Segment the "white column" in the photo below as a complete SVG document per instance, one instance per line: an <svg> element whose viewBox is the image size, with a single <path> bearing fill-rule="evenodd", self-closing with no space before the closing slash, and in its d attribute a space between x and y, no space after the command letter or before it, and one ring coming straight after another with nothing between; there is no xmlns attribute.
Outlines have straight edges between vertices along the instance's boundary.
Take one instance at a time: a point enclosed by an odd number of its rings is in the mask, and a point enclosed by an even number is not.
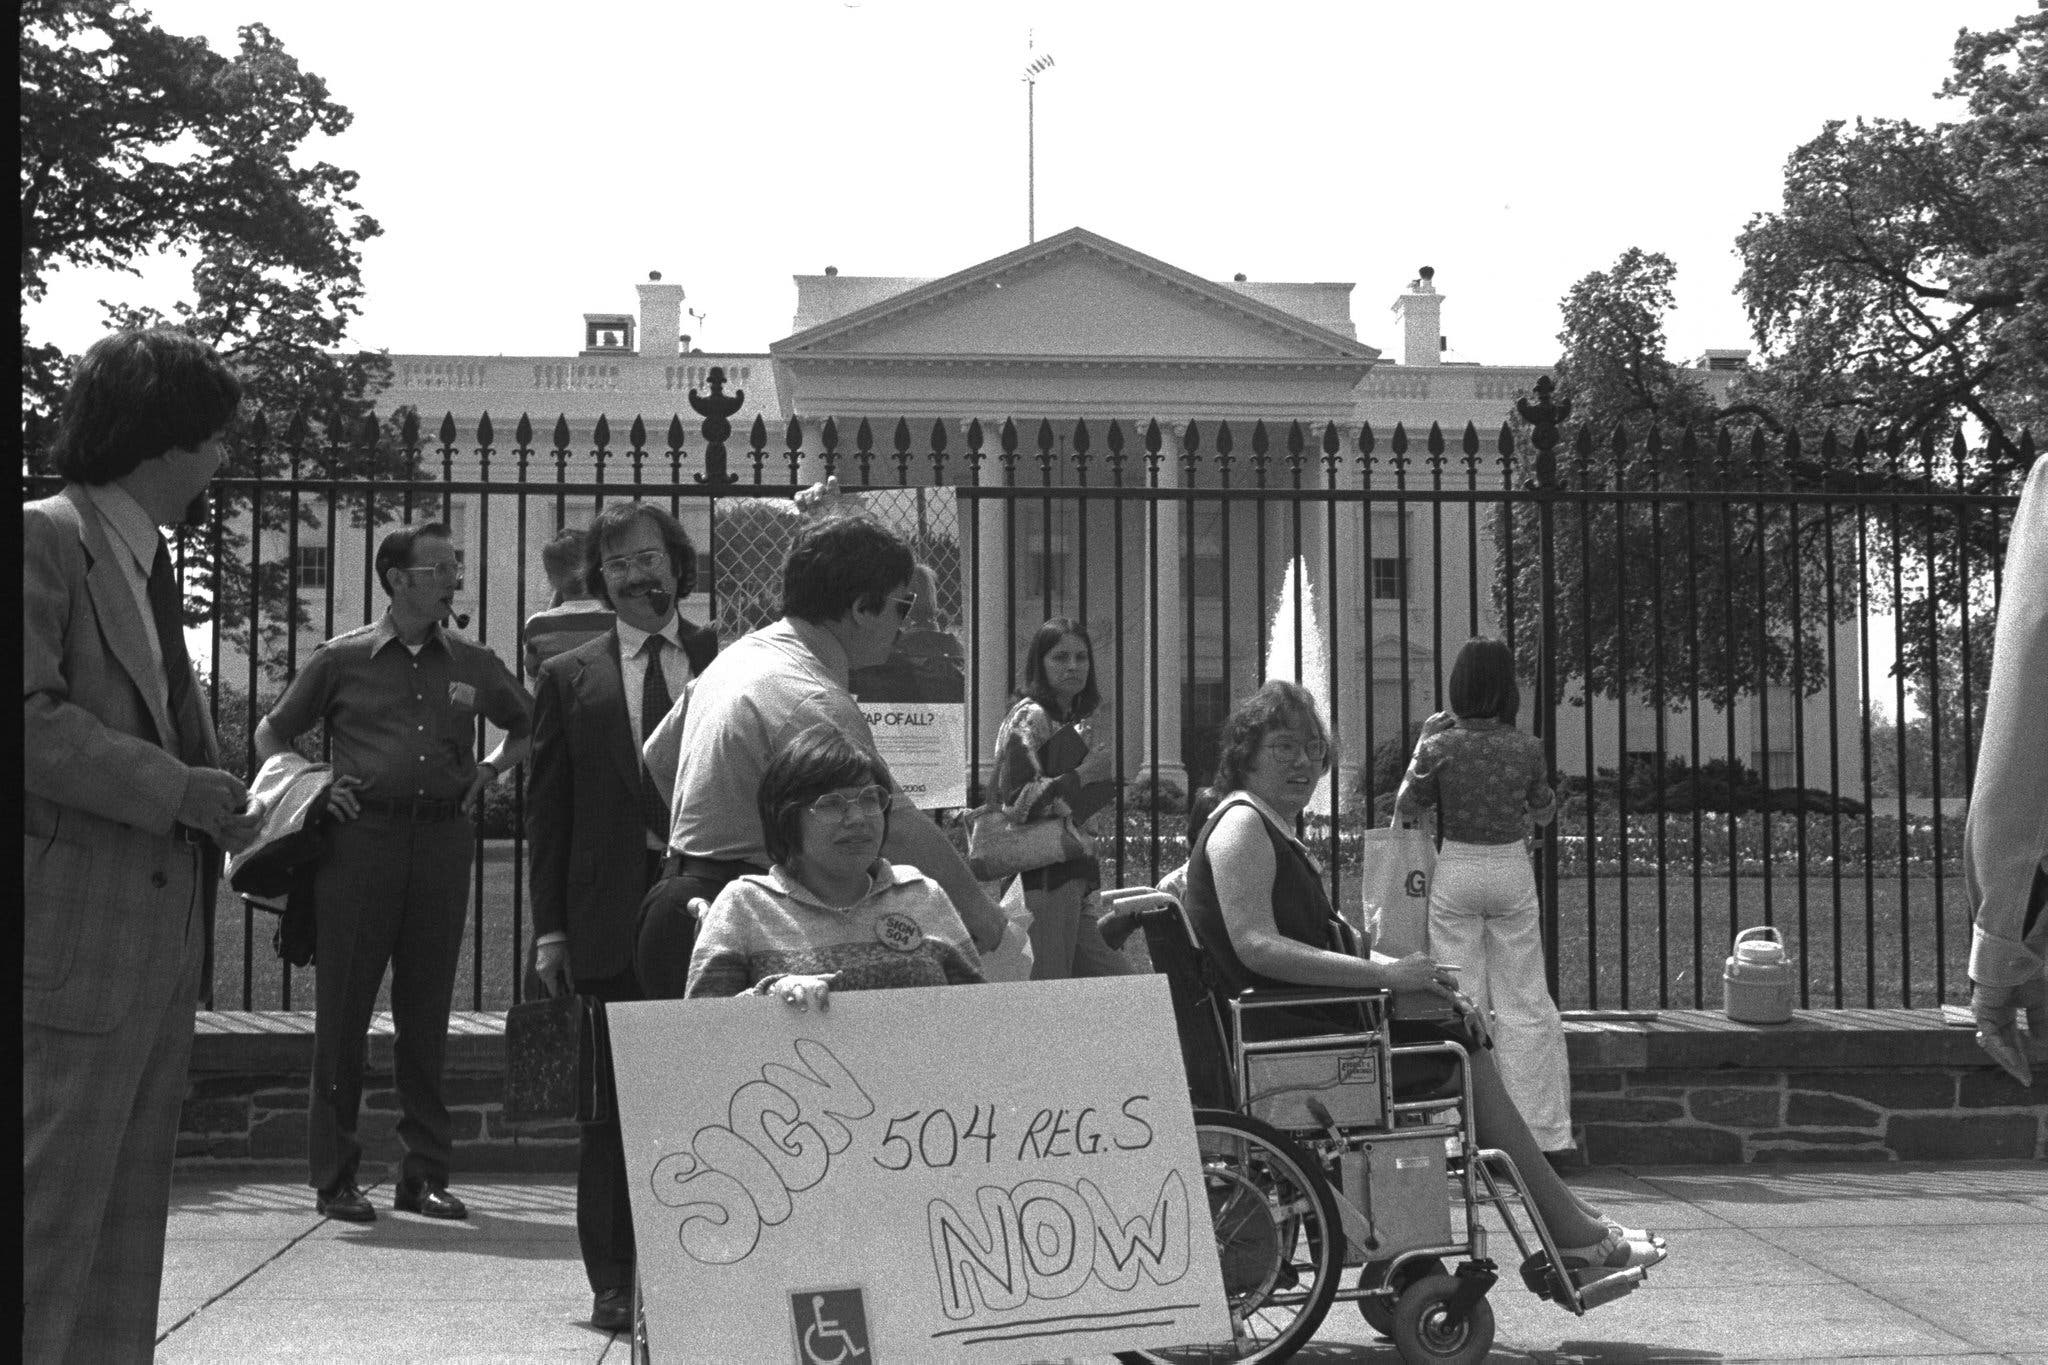
<svg viewBox="0 0 2048 1365"><path fill-rule="evenodd" d="M1175 502L1146 505L1148 519L1139 527L1144 546L1145 578L1137 587L1142 596L1140 617L1145 621L1145 649L1157 648L1143 677L1139 701L1141 751L1144 756L1139 781L1152 774L1192 795L1182 753L1182 689L1186 647L1185 628L1186 595L1182 570L1181 507ZM1161 489L1181 486L1179 451L1163 447L1158 482ZM1149 530L1156 513L1156 552Z"/></svg>
<svg viewBox="0 0 2048 1365"><path fill-rule="evenodd" d="M978 530L975 537L977 586L970 645L978 644L979 656L975 674L976 724L972 729L979 748L982 782L991 780L994 736L1008 708L1012 686L1007 632L1010 600L1014 585L1005 526L1005 503L994 498L963 503L962 527L971 519ZM1000 483L1001 469L993 455L983 460L981 470L984 483ZM957 466L963 474L967 466L963 457ZM997 425L984 422L985 432ZM962 436L968 424L960 423Z"/></svg>
<svg viewBox="0 0 2048 1365"><path fill-rule="evenodd" d="M1360 770L1371 763L1371 739L1365 725L1365 703L1372 681L1362 663L1370 617L1370 577L1363 558L1362 503L1340 503L1337 510L1336 577L1329 587L1328 618L1331 623L1330 657L1336 661L1336 695L1339 699L1336 742L1340 760L1337 772L1336 804L1339 811L1346 808L1356 787Z"/></svg>

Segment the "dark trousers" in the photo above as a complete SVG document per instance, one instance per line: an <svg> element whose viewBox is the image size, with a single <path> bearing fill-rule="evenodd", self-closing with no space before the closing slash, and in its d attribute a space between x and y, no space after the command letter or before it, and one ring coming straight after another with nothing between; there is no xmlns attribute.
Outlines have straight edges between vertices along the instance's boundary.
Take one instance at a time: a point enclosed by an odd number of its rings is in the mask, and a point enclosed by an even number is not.
<svg viewBox="0 0 2048 1365"><path fill-rule="evenodd" d="M646 999L679 999L684 996L697 921L687 908L692 900L713 901L725 885L743 875L764 870L742 862L691 858L671 859L663 870L674 872L653 885L642 903L635 966Z"/></svg>
<svg viewBox="0 0 2048 1365"><path fill-rule="evenodd" d="M635 1256L634 1234L614 1071L611 1064L609 1035L601 1009L591 1012L592 1025L599 1030L589 1057L597 1075L579 1080L579 1092L595 1088L600 1117L580 1125L579 1162L577 1189L577 1229L581 1255L592 1290L631 1289ZM634 1001L643 998L632 970L613 977L576 981L577 993L601 1002Z"/></svg>
<svg viewBox="0 0 2048 1365"><path fill-rule="evenodd" d="M386 971L390 967L396 1082L402 1114L397 1130L406 1150L401 1177L445 1183L449 1176L453 1126L441 1093L453 982L462 942L473 845L473 825L464 818L417 825L368 812L328 830L316 882L316 1023L308 1118L308 1184L324 1192L356 1180L361 1151L356 1128L367 1056L367 1030Z"/></svg>

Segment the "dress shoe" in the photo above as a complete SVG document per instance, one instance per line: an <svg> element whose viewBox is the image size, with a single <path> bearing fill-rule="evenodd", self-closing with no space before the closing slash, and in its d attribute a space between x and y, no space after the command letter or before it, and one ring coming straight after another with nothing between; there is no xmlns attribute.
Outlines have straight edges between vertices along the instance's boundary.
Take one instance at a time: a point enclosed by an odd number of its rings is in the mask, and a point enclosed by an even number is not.
<svg viewBox="0 0 2048 1365"><path fill-rule="evenodd" d="M357 1223L370 1223L376 1220L375 1209L360 1189L352 1183L345 1183L332 1191L320 1193L317 1198L317 1210L320 1215L342 1221Z"/></svg>
<svg viewBox="0 0 2048 1365"><path fill-rule="evenodd" d="M627 1331L631 1324L631 1290L624 1288L609 1288L596 1291L590 1321L592 1327L609 1332Z"/></svg>
<svg viewBox="0 0 2048 1365"><path fill-rule="evenodd" d="M425 1180L410 1179L399 1182L394 1195L394 1208L398 1211L417 1213L427 1217L448 1220L459 1220L467 1218L467 1208L461 1200L447 1191L444 1185Z"/></svg>

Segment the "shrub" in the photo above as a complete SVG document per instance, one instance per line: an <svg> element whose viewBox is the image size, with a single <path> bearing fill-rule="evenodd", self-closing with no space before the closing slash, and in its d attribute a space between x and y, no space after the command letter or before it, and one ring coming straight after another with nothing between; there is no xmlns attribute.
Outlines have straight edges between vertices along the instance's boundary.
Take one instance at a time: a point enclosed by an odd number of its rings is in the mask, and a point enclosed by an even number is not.
<svg viewBox="0 0 2048 1365"><path fill-rule="evenodd" d="M1420 735L1423 718L1412 720L1401 739L1389 738L1375 746L1370 763L1359 768L1348 793L1349 805L1361 805L1370 793L1376 809L1382 800L1390 802L1399 785Z"/></svg>
<svg viewBox="0 0 2048 1365"><path fill-rule="evenodd" d="M476 821L478 836L489 839L509 839L515 837L520 820L515 782L501 781L485 787L480 800Z"/></svg>
<svg viewBox="0 0 2048 1365"><path fill-rule="evenodd" d="M1154 773L1141 774L1127 785L1125 793L1126 809L1141 812L1148 812L1155 808L1161 814L1183 815L1189 809L1187 792L1173 779Z"/></svg>

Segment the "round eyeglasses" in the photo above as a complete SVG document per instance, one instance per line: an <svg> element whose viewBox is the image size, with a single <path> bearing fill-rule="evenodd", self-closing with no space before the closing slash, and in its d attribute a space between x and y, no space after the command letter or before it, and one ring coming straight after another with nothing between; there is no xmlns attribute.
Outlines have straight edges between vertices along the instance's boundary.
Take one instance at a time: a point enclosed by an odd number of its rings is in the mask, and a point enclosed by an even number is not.
<svg viewBox="0 0 2048 1365"><path fill-rule="evenodd" d="M1326 760L1330 751L1329 743L1320 739L1302 740L1292 735L1281 735L1266 739L1261 746L1262 750L1281 763L1290 765L1305 757L1318 765Z"/></svg>
<svg viewBox="0 0 2048 1365"><path fill-rule="evenodd" d="M851 794L836 791L823 794L811 802L805 809L827 819L845 820L850 813L856 812L864 817L878 816L885 813L892 807L893 795L889 789L878 785L870 784Z"/></svg>

